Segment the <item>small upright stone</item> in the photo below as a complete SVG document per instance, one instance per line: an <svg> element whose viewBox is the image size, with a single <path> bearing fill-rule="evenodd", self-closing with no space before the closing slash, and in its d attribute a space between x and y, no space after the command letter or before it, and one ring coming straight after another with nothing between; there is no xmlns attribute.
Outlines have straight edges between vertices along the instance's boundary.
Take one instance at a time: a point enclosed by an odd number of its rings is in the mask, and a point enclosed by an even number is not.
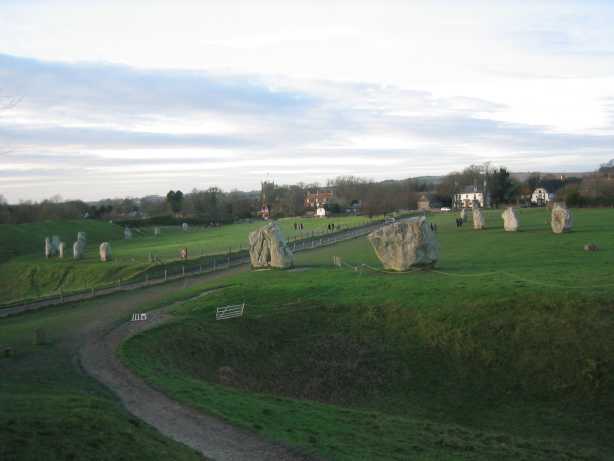
<svg viewBox="0 0 614 461"><path fill-rule="evenodd" d="M183 224L182 222L182 230L184 231L188 231L189 227L188 223L184 222Z"/></svg>
<svg viewBox="0 0 614 461"><path fill-rule="evenodd" d="M160 228L158 227L154 227L154 236L159 236L160 234Z"/></svg>
<svg viewBox="0 0 614 461"><path fill-rule="evenodd" d="M64 258L65 246L66 246L65 242L60 242L59 247L59 258Z"/></svg>
<svg viewBox="0 0 614 461"><path fill-rule="evenodd" d="M44 254L46 258L49 258L53 256L53 248L51 243L51 239L48 237L46 237L44 241Z"/></svg>
<svg viewBox="0 0 614 461"><path fill-rule="evenodd" d="M425 217L421 216L407 219L381 227L368 235L369 240L384 268L397 271L406 271L414 267L433 267L437 261L439 254L439 248L436 236Z"/></svg>
<svg viewBox="0 0 614 461"><path fill-rule="evenodd" d="M103 262L110 261L111 259L111 247L109 243L108 242L104 242L100 244L99 250L100 260Z"/></svg>
<svg viewBox="0 0 614 461"><path fill-rule="evenodd" d="M127 225L124 229L124 239L128 240L131 239L132 239L132 232L131 230Z"/></svg>
<svg viewBox="0 0 614 461"><path fill-rule="evenodd" d="M475 230L480 230L485 228L485 220L479 203L476 199L473 203L472 211L473 221L473 226Z"/></svg>
<svg viewBox="0 0 614 461"><path fill-rule="evenodd" d="M551 226L553 233L558 234L571 231L572 226L572 218L571 211L567 209L564 203L555 203L552 210L551 219Z"/></svg>
<svg viewBox="0 0 614 461"><path fill-rule="evenodd" d="M513 207L507 207L501 216L504 222L504 230L508 232L514 232L518 230L519 226L519 222Z"/></svg>
<svg viewBox="0 0 614 461"><path fill-rule="evenodd" d="M261 228L249 234L249 245L250 259L252 267L257 268L273 267L274 268L288 268L293 266L293 254L289 248L279 228L276 223L272 222Z"/></svg>
<svg viewBox="0 0 614 461"><path fill-rule="evenodd" d="M55 235L53 235L51 240L51 244L53 248L53 254L54 256L58 255L61 241L59 236Z"/></svg>

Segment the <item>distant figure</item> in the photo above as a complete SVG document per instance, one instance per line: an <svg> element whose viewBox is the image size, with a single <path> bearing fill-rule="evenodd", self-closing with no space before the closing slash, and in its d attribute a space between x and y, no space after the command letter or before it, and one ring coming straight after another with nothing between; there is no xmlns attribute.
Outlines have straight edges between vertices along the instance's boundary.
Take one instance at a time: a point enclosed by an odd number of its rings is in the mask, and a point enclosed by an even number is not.
<svg viewBox="0 0 614 461"><path fill-rule="evenodd" d="M335 224L333 223L331 223L331 228L334 232L335 227Z"/></svg>

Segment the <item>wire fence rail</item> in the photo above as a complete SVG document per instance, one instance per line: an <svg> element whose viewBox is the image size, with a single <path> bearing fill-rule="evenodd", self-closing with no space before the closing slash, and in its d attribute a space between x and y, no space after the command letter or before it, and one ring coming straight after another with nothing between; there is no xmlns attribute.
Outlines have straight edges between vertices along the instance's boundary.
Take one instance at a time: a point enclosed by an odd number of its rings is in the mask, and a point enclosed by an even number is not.
<svg viewBox="0 0 614 461"><path fill-rule="evenodd" d="M130 291L166 283L188 277L193 277L223 271L250 263L249 252L246 248L238 251L206 256L191 260L178 260L151 269L127 280L121 279L105 284L67 291L62 290L45 296L0 305L0 318L7 317L29 311L37 310L49 306L54 306L91 299L124 291ZM376 228L382 225L383 221L376 221L358 227L346 228L340 231L323 234L313 234L306 238L292 241L287 244L294 252L298 252L321 248L366 235Z"/></svg>

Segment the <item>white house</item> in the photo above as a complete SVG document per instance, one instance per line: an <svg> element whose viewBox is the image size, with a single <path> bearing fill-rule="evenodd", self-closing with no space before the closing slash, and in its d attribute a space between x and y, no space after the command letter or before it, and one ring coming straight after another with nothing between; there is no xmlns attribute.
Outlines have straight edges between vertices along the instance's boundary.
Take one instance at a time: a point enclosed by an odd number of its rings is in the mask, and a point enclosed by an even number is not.
<svg viewBox="0 0 614 461"><path fill-rule="evenodd" d="M323 207L318 207L316 210L316 216L319 217L326 217L326 209Z"/></svg>
<svg viewBox="0 0 614 461"><path fill-rule="evenodd" d="M459 193L455 194L454 201L454 208L473 208L473 201L479 201L480 207L484 207L484 194L478 191L477 187L471 186L467 186Z"/></svg>
<svg viewBox="0 0 614 461"><path fill-rule="evenodd" d="M554 199L554 194L550 194L545 188L539 188L535 189L531 196L531 203L540 206L544 206Z"/></svg>

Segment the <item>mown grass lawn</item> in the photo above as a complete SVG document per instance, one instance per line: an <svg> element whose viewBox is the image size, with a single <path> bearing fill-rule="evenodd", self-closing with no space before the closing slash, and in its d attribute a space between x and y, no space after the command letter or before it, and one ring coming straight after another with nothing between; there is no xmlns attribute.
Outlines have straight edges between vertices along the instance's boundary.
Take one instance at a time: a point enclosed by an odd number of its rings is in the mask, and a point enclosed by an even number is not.
<svg viewBox="0 0 614 461"><path fill-rule="evenodd" d="M295 271L256 271L225 280L226 288L189 300L212 285L173 294L172 299L189 299L174 311L179 321L131 339L122 347L122 359L147 380L179 400L275 439L294 444L330 459L611 459L614 455L614 360L614 296L614 210L576 210L574 233L554 236L547 227L545 210L521 210L522 232L503 233L498 212L487 213L488 230L456 229L453 215L435 215L442 254L437 271L406 274L383 274L365 238L299 255ZM247 301L247 316L241 320L213 321L216 306ZM340 269L331 267L332 255L339 255L350 265ZM601 250L590 254L581 247L591 241Z"/></svg>
<svg viewBox="0 0 614 461"><path fill-rule="evenodd" d="M3 243L0 253L0 303L13 300L55 294L61 289L66 291L96 287L121 280L126 281L144 272L158 267L160 263L152 264L149 259L150 254L159 258L162 263L177 261L181 248L187 248L190 258L236 251L247 246L248 233L265 224L261 221L208 228L192 226L186 233L178 227L162 227L160 236L154 236L153 228L134 229L132 240L123 240L123 228L109 223L89 220L80 221L52 222L17 225L0 225L0 237ZM285 235L290 239L305 237L312 233L325 231L329 223L344 227L356 226L368 222L368 218L360 217L310 218L283 219L279 221ZM52 258L48 260L43 257L43 243L45 236L57 235L67 243L67 254L64 259ZM72 246L78 231L85 231L88 239L88 245L84 259L78 261L72 260ZM114 259L108 263L100 263L98 253L98 247L101 241L110 241ZM304 231L294 231L294 223L303 223Z"/></svg>

